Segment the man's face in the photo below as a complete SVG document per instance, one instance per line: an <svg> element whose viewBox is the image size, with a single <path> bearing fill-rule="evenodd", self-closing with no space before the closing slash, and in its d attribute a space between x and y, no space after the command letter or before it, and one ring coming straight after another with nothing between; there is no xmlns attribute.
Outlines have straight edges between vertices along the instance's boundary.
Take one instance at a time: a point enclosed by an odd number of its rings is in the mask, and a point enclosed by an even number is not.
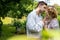
<svg viewBox="0 0 60 40"><path fill-rule="evenodd" d="M47 6L45 5L41 5L40 9L43 13L47 8Z"/></svg>

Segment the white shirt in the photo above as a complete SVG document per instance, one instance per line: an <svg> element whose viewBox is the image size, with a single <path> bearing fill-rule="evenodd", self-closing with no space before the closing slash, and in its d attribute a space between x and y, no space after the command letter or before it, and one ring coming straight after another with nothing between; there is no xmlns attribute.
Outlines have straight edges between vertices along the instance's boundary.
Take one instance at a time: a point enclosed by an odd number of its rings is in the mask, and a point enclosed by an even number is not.
<svg viewBox="0 0 60 40"><path fill-rule="evenodd" d="M34 10L28 15L27 20L27 26L26 24L27 31L27 35L34 35L35 37L39 37L40 36L40 32L43 28L44 22L43 24L42 17L41 15L38 16L36 12L36 10ZM32 31L36 32L34 33L30 32Z"/></svg>

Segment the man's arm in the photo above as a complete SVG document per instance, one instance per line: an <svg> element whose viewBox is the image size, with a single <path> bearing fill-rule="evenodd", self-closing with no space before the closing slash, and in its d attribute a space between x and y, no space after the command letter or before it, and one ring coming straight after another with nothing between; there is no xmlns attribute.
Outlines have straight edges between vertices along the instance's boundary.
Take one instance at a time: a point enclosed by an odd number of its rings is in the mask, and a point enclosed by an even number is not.
<svg viewBox="0 0 60 40"><path fill-rule="evenodd" d="M35 23L35 20L33 16L31 16L27 18L27 27L30 31L31 30L39 32L41 30L42 30L44 24L43 21L39 21L38 23Z"/></svg>

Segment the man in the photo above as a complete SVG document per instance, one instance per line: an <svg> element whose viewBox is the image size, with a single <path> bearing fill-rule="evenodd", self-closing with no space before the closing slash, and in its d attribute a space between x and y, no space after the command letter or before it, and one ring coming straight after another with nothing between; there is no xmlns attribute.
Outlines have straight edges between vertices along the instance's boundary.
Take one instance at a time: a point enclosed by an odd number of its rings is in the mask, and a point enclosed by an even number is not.
<svg viewBox="0 0 60 40"><path fill-rule="evenodd" d="M40 33L43 28L44 24L43 20L41 15L43 11L44 12L46 9L47 5L44 1L40 1L37 6L37 8L30 13L27 18L27 26L26 24L27 32L27 36L30 37L30 36L33 37L38 38L42 35Z"/></svg>

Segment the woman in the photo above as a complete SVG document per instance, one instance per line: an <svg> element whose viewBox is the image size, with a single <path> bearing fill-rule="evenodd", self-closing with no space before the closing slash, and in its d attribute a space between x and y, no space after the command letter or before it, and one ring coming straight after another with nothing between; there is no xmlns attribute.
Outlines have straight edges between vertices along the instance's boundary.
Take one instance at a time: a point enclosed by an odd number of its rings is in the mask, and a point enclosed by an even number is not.
<svg viewBox="0 0 60 40"><path fill-rule="evenodd" d="M48 10L47 15L45 19L45 28L47 26L48 29L59 29L59 24L57 18L57 12L55 8L51 7L49 7Z"/></svg>

